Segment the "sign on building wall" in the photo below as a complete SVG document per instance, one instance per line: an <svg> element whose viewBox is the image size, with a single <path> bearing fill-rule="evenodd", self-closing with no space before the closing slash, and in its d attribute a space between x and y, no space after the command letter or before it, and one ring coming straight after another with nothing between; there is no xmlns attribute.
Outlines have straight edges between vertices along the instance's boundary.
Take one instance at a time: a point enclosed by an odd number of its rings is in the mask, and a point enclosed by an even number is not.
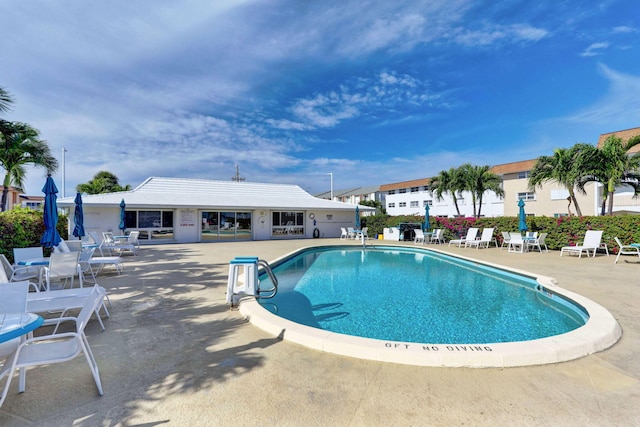
<svg viewBox="0 0 640 427"><path fill-rule="evenodd" d="M180 219L179 223L180 227L195 227L196 223L196 211L193 209L182 209L184 210L180 210Z"/></svg>

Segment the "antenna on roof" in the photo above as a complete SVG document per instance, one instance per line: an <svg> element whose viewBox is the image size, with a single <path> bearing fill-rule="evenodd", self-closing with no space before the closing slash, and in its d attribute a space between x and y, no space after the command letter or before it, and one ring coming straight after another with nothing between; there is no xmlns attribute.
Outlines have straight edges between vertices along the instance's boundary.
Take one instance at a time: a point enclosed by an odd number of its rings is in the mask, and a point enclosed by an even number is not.
<svg viewBox="0 0 640 427"><path fill-rule="evenodd" d="M236 164L236 171L234 176L230 178L232 179L231 180L236 182L245 181L245 178L240 176L239 170L239 166L240 165Z"/></svg>

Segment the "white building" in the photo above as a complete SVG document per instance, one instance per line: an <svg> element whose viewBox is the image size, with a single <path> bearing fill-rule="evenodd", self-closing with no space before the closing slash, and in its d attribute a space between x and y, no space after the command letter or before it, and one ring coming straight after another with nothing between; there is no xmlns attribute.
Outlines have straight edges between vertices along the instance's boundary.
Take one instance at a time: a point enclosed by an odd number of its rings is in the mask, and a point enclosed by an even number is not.
<svg viewBox="0 0 640 427"><path fill-rule="evenodd" d="M341 227L353 227L355 223L355 207L348 204L316 198L295 185L151 177L131 191L83 196L84 227L86 232L118 231L121 217L120 202L125 200L126 231L139 230L141 241L166 242L239 241L323 237L340 237ZM74 228L74 196L58 200L58 207L69 208L69 236ZM374 211L371 207L359 206L361 212Z"/></svg>
<svg viewBox="0 0 640 427"><path fill-rule="evenodd" d="M387 213L392 216L403 215L424 215L427 203L430 209L430 216L452 217L458 215L450 194L444 194L440 201L429 189L430 177L421 179L381 185L380 190L385 193ZM488 190L483 196L480 212L482 216L495 217L504 215L504 205L503 198ZM461 216L469 217L473 216L473 205L471 193L465 191L456 199ZM477 210L480 205L476 205Z"/></svg>

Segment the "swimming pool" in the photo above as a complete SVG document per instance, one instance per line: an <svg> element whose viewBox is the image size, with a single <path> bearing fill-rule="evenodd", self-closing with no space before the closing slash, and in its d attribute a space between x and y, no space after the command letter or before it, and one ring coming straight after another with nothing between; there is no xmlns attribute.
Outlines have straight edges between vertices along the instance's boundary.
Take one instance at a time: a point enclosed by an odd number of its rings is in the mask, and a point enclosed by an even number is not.
<svg viewBox="0 0 640 427"><path fill-rule="evenodd" d="M338 247L307 248L285 257L272 264L279 281L279 293L273 300L262 300L263 307L242 303L241 309L253 323L293 341L318 349L361 358L431 366L512 366L555 362L575 358L612 345L619 337L619 327L609 313L597 304L557 287L552 279L485 264L424 249L390 246L379 246L366 248ZM575 337L590 335L585 343ZM608 325L603 333L597 325Z"/></svg>

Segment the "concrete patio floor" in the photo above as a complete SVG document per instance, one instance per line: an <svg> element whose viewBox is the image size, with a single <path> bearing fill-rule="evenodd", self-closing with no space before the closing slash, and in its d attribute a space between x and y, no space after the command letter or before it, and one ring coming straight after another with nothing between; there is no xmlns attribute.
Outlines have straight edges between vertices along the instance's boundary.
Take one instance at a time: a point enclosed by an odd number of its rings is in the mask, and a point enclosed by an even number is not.
<svg viewBox="0 0 640 427"><path fill-rule="evenodd" d="M623 337L608 350L573 361L551 365L503 369L429 368L368 361L319 352L274 337L254 326L224 304L229 261L236 256L258 256L269 261L303 246L345 243L337 239L160 245L143 247L138 256L126 256L124 273L120 276L108 271L99 276L99 283L108 289L113 306L104 333L94 320L88 326L86 332L99 366L105 394L99 397L85 359L28 370L26 393L17 394L17 376L0 411L0 426L210 426L214 425L347 426L407 425L420 426L464 425L555 426L640 426L640 261L627 256L614 266L614 257L600 254L595 258L560 257L559 252L514 254L497 248L475 250L438 246L447 251L557 278L559 286L581 294L608 309L622 326Z"/></svg>

